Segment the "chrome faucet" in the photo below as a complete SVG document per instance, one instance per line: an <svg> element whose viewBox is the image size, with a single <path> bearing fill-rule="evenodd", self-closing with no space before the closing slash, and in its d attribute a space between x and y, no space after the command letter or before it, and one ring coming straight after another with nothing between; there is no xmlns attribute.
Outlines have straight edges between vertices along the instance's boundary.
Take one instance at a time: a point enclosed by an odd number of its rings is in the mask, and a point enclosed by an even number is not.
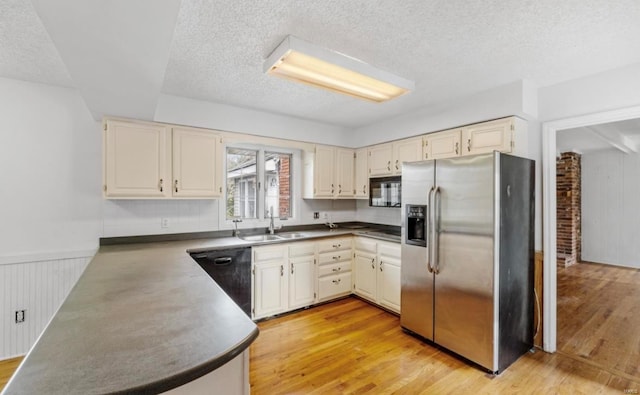
<svg viewBox="0 0 640 395"><path fill-rule="evenodd" d="M269 224L268 230L271 235L273 235L276 229L277 230L278 230L282 228L282 225L275 226L274 224L273 207L272 205L269 210L270 223Z"/></svg>
<svg viewBox="0 0 640 395"><path fill-rule="evenodd" d="M237 225L238 227L238 223L242 222L242 219L238 218L234 219L233 220L234 225L234 229L232 232L232 236L234 237L239 236L238 230Z"/></svg>

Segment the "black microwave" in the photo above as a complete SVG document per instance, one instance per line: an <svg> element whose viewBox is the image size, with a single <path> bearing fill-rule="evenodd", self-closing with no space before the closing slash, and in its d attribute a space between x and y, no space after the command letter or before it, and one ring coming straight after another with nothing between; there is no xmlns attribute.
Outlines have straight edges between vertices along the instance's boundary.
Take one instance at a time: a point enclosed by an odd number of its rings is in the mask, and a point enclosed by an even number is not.
<svg viewBox="0 0 640 395"><path fill-rule="evenodd" d="M374 207L401 207L401 177L399 176L392 177L370 178L369 183L370 188L369 199L369 206Z"/></svg>

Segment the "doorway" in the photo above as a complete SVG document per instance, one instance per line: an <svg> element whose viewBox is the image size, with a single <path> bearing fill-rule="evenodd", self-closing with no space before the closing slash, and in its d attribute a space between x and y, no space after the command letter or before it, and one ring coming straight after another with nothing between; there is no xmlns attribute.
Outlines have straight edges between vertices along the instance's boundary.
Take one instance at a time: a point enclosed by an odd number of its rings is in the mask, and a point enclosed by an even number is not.
<svg viewBox="0 0 640 395"><path fill-rule="evenodd" d="M556 135L557 311L557 351L563 354L629 379L637 379L640 375L640 306L640 237L640 209L637 204L640 187L640 118L556 131Z"/></svg>
<svg viewBox="0 0 640 395"><path fill-rule="evenodd" d="M569 118L555 121L547 122L542 125L542 179L543 187L542 191L543 215L543 252L544 256L543 291L543 312L544 316L543 329L543 349L548 352L556 352L557 304L556 227L556 134L558 130L562 130L625 120L640 118L640 106Z"/></svg>

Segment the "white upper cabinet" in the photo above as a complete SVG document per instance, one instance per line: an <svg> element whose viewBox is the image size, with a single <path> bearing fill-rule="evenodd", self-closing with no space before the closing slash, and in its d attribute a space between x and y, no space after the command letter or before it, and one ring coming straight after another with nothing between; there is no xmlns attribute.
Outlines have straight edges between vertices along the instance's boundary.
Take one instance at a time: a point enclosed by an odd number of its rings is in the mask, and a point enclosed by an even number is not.
<svg viewBox="0 0 640 395"><path fill-rule="evenodd" d="M206 131L182 128L173 128L172 132L173 162L173 179L171 187L173 196L180 197L219 197L222 191L222 182L221 166L217 165L216 159L221 157L221 144L219 136Z"/></svg>
<svg viewBox="0 0 640 395"><path fill-rule="evenodd" d="M146 198L165 198L171 196L170 152L170 131L166 126L151 123L118 121L106 121L104 125L104 142L103 147L104 169L104 197L109 198L133 197Z"/></svg>
<svg viewBox="0 0 640 395"><path fill-rule="evenodd" d="M369 177L387 176L393 174L392 166L393 156L393 143L388 143L386 144L382 144L369 147L368 151L369 159L368 157Z"/></svg>
<svg viewBox="0 0 640 395"><path fill-rule="evenodd" d="M355 151L355 175L354 182L355 194L355 198L360 199L368 199L369 195L369 182L368 169L367 152L367 148L362 148Z"/></svg>
<svg viewBox="0 0 640 395"><path fill-rule="evenodd" d="M336 148L336 157L337 165L335 169L335 181L336 185L335 196L339 198L353 198L355 193L354 187L355 163L355 155L353 150L350 149Z"/></svg>
<svg viewBox="0 0 640 395"><path fill-rule="evenodd" d="M511 152L512 148L512 133L514 130L514 117L502 119L467 126L462 129L462 139L464 155L472 155L496 151L505 152Z"/></svg>
<svg viewBox="0 0 640 395"><path fill-rule="evenodd" d="M334 147L316 145L315 150L314 179L314 197L319 198L333 198L335 191L334 175L335 169L335 151Z"/></svg>
<svg viewBox="0 0 640 395"><path fill-rule="evenodd" d="M368 162L369 168L369 176L373 177L397 175L401 175L402 167L402 162L410 162L422 160L422 137L417 137L396 141L391 143L376 145L369 148L369 158Z"/></svg>
<svg viewBox="0 0 640 395"><path fill-rule="evenodd" d="M303 199L339 199L341 198L350 199L354 198L354 186L355 164L354 151L351 149L320 145L316 145L313 152L305 152L304 163Z"/></svg>
<svg viewBox="0 0 640 395"><path fill-rule="evenodd" d="M211 198L220 197L222 190L222 161L220 137L211 131L176 127L172 129L167 125L134 121L106 119L104 123L104 142L103 146L104 168L104 198Z"/></svg>
<svg viewBox="0 0 640 395"><path fill-rule="evenodd" d="M402 171L402 162L414 162L422 159L423 143L422 137L418 137L416 138L404 139L393 143L393 158L392 169L395 174L400 175Z"/></svg>
<svg viewBox="0 0 640 395"><path fill-rule="evenodd" d="M462 128L429 134L424 137L424 159L435 159L456 157L461 155L461 134Z"/></svg>

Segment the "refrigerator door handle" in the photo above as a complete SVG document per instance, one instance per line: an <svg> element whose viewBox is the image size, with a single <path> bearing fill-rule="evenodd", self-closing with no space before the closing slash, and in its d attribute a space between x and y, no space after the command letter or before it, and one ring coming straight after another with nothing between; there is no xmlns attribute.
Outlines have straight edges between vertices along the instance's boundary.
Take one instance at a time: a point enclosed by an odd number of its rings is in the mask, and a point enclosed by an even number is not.
<svg viewBox="0 0 640 395"><path fill-rule="evenodd" d="M427 256L427 266L429 273L433 273L433 268L431 264L432 260L433 246L432 241L433 223L432 212L433 208L432 201L432 196L435 190L435 186L432 186L429 191L428 195L427 216L427 232L426 239L429 245L428 248L429 248Z"/></svg>
<svg viewBox="0 0 640 395"><path fill-rule="evenodd" d="M440 269L439 264L439 243L440 221L440 213L441 209L440 205L441 201L441 188L438 186L435 191L434 198L434 226L432 231L433 235L433 241L431 247L433 250L433 269L435 274L439 274Z"/></svg>

